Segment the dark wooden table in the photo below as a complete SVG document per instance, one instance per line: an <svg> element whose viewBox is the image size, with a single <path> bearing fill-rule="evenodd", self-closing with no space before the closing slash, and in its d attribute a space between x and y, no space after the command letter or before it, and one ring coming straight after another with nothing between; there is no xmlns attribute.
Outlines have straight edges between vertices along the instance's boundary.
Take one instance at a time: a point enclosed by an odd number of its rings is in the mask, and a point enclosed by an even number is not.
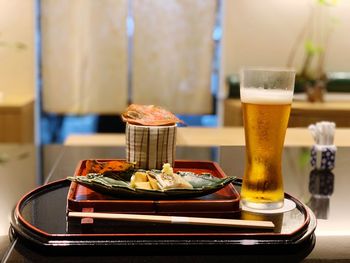
<svg viewBox="0 0 350 263"><path fill-rule="evenodd" d="M78 162L83 159L123 158L125 154L123 147L74 147L51 145L38 148L31 145L0 145L0 173L2 181L0 188L1 199L3 203L1 217L1 239L0 246L4 262L69 262L73 261L84 262L108 262L112 261L125 262L177 262L181 261L188 262L232 262L233 260L254 261L261 259L271 260L275 262L288 261L289 255L280 251L267 255L256 253L237 253L230 251L223 253L216 253L212 251L196 251L192 253L188 250L168 251L164 253L160 250L152 249L152 253L133 251L132 247L127 251L119 251L109 252L102 257L100 252L94 252L92 247L89 253L85 253L50 254L41 249L35 249L21 239L17 239L15 234L12 241L7 240L8 231L10 224L9 218L16 203L25 193L39 185L45 184L72 175ZM327 181L326 189L320 189L320 184L310 172L308 147L286 147L284 151L283 164L284 183L286 192L296 197L304 203L309 205L318 219L318 225L316 231L316 245L311 254L306 257L305 262L316 262L322 259L335 260L350 260L350 229L348 225L350 218L348 188L350 181L348 164L350 159L350 147L338 147L335 169L333 171L333 179ZM242 176L244 167L244 147L239 146L229 146L225 147L177 147L177 159L198 160L213 160L218 162L227 175ZM52 201L52 207L56 203Z"/></svg>

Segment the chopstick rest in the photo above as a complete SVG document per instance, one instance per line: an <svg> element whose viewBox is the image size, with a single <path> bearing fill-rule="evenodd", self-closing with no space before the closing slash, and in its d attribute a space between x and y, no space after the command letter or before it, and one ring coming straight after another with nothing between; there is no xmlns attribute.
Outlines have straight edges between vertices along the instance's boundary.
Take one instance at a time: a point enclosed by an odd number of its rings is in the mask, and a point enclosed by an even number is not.
<svg viewBox="0 0 350 263"><path fill-rule="evenodd" d="M163 223L178 224L201 225L211 226L232 227L241 228L264 229L272 229L276 226L270 221L241 220L235 219L207 218L199 217L191 217L171 216L151 215L129 214L102 213L91 212L69 212L67 217L103 219L116 220L132 221L137 222L154 222Z"/></svg>

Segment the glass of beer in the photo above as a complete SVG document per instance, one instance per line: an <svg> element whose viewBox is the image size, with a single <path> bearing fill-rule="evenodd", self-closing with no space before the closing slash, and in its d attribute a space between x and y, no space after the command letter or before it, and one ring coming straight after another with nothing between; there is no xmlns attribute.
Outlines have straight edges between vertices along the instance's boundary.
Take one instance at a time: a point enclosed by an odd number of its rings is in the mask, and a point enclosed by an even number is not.
<svg viewBox="0 0 350 263"><path fill-rule="evenodd" d="M241 193L241 198L243 205L255 209L277 209L283 206L284 200L284 195L282 171L282 154L286 130L287 129L294 89L295 71L290 69L245 68L241 71L240 88L240 94L242 106L245 136L246 152L245 159L246 157L245 169Z"/></svg>

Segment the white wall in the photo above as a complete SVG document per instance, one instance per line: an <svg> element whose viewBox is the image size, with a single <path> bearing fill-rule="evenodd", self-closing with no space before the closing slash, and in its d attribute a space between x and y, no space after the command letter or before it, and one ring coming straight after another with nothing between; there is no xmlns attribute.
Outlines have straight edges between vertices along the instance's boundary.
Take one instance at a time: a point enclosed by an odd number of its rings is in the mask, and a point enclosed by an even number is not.
<svg viewBox="0 0 350 263"><path fill-rule="evenodd" d="M0 93L3 93L3 100L12 100L25 99L34 97L34 23L34 0L0 0ZM18 48L18 44L19 42L24 44L24 48Z"/></svg>
<svg viewBox="0 0 350 263"><path fill-rule="evenodd" d="M241 66L248 65L275 66L285 66L289 52L298 34L301 30L309 14L311 0L224 0L224 18L223 61L223 77L238 71ZM12 43L21 42L26 45L26 49L21 50L11 47L0 46L0 92L5 93L5 97L34 97L34 0L0 0L0 42ZM326 59L326 71L350 71L350 33L350 0L339 0L337 6L332 9L332 13L340 20L332 35ZM300 66L303 56L300 51L295 66Z"/></svg>
<svg viewBox="0 0 350 263"><path fill-rule="evenodd" d="M231 73L238 72L242 66L286 66L289 53L298 35L307 21L312 4L316 0L224 0L224 36L223 43L224 75L226 76ZM327 52L325 69L328 71L350 71L350 30L350 0L339 0L335 7L328 8L332 16L336 17L340 22L335 26L329 42L329 47ZM301 46L294 66L298 69L303 59L302 46Z"/></svg>

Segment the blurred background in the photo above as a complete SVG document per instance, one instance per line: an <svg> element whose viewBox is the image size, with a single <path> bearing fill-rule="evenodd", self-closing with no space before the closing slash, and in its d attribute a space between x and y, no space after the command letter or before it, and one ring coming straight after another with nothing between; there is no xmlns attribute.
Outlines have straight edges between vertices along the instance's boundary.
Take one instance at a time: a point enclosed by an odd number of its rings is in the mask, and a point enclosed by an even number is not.
<svg viewBox="0 0 350 263"><path fill-rule="evenodd" d="M299 107L312 108L312 116L295 111L295 121L292 112L290 126L305 126L315 120L327 118L341 126L349 126L350 98L347 94L350 90L350 36L348 32L350 25L350 0L283 0L122 0L0 0L0 142L34 142L38 144L63 143L69 134L124 133L124 124L120 119L120 115L130 103L161 105L176 114L190 126L206 126L215 127L241 125L239 106L235 106L239 96L239 69L244 66L295 67L298 73L295 91L295 101L308 103ZM334 105L343 105L341 119L325 114L332 112Z"/></svg>

